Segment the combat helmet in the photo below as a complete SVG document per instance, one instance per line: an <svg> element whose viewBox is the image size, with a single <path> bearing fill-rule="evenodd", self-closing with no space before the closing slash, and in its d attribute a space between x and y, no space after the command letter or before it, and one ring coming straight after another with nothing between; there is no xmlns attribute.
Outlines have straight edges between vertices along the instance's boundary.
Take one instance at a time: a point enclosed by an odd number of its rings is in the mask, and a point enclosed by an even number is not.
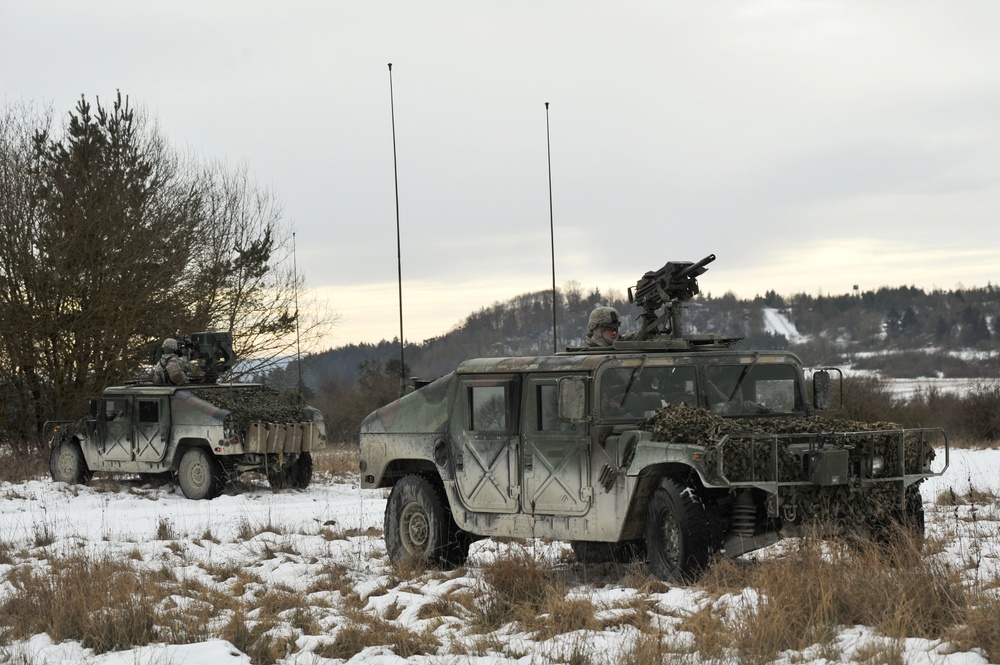
<svg viewBox="0 0 1000 665"><path fill-rule="evenodd" d="M173 338L168 338L163 341L162 345L162 349L163 353L177 353L179 346L177 340Z"/></svg>
<svg viewBox="0 0 1000 665"><path fill-rule="evenodd" d="M588 325L588 334L592 335L597 328L616 326L620 326L621 322L619 314L615 308L608 306L602 306L594 309L590 315Z"/></svg>

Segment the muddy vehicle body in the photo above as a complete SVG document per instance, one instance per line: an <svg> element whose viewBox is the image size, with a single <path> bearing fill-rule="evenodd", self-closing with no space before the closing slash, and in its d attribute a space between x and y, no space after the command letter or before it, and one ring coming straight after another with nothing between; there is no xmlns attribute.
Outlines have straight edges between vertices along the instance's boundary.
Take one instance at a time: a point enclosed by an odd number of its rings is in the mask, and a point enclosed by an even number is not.
<svg viewBox="0 0 1000 665"><path fill-rule="evenodd" d="M463 563L472 539L494 536L569 540L579 560L589 562L644 555L655 575L674 581L694 579L713 555L735 556L772 544L794 527L818 518L884 534L896 524L923 531L919 482L945 471L948 441L942 430L880 427L869 431L837 428L815 414L815 407L829 408L835 372L813 372L811 392L800 360L792 352L732 350L733 337L684 334L679 302L698 291L693 279L704 271L704 263L668 263L657 287L646 293L643 327L637 339L618 341L612 348L576 349L550 356L477 359L463 362L455 371L374 412L363 423L361 433L362 487L392 487L385 518L385 539L390 559L419 556L450 566ZM935 447L945 449L945 461L932 467ZM661 316L653 311L666 304L668 311Z"/></svg>
<svg viewBox="0 0 1000 665"><path fill-rule="evenodd" d="M97 471L176 479L184 495L192 499L212 498L220 492L226 480L250 470L266 474L273 488L306 488L312 477L312 452L326 445L325 421L320 411L306 405L293 393L282 393L259 384L205 382L179 385L136 383L106 388L100 397L88 400L86 417L80 420L47 423L51 436L50 472L55 481L83 484ZM213 377L216 372L206 372L205 377Z"/></svg>

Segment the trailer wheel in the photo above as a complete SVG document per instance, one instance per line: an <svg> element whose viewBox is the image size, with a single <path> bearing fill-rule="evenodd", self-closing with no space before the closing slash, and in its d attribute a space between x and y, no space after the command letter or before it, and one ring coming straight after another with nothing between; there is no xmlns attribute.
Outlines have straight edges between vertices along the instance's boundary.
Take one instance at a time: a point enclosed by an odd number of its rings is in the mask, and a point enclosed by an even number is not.
<svg viewBox="0 0 1000 665"><path fill-rule="evenodd" d="M219 476L214 460L205 449L196 447L187 449L181 457L177 472L178 482L183 493L188 498L194 500L210 499L217 495L219 488Z"/></svg>
<svg viewBox="0 0 1000 665"><path fill-rule="evenodd" d="M402 478L393 488L387 504L384 522L384 534L387 553L393 564L409 559L415 559L427 562L448 564L449 560L461 558L458 552L449 548L451 518L442 504L441 498L433 486L425 477L418 475L409 475Z"/></svg>
<svg viewBox="0 0 1000 665"><path fill-rule="evenodd" d="M646 539L650 570L660 579L673 582L690 582L695 580L707 565L713 551L710 525L705 507L692 487L683 485L670 478L663 478L650 498L647 510Z"/></svg>
<svg viewBox="0 0 1000 665"><path fill-rule="evenodd" d="M310 453L302 453L296 461L285 466L279 470L269 471L268 480L272 489L306 489L311 482L313 471L313 463Z"/></svg>
<svg viewBox="0 0 1000 665"><path fill-rule="evenodd" d="M87 484L92 476L92 472L88 468L79 442L75 439L68 441L62 441L53 447L50 457L50 473L53 481L71 484Z"/></svg>
<svg viewBox="0 0 1000 665"><path fill-rule="evenodd" d="M313 461L310 453L301 453L298 460L290 470L289 479L289 487L297 489L305 489L310 485L313 473Z"/></svg>

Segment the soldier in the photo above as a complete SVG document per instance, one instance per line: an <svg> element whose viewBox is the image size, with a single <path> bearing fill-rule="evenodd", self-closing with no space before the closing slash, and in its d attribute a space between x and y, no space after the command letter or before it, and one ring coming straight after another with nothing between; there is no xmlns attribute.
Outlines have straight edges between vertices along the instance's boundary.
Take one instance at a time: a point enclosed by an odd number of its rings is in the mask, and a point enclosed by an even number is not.
<svg viewBox="0 0 1000 665"><path fill-rule="evenodd" d="M617 310L608 306L601 306L594 309L589 317L587 338L588 346L593 347L611 347L617 340L621 321Z"/></svg>
<svg viewBox="0 0 1000 665"><path fill-rule="evenodd" d="M154 382L160 384L166 384L170 383L180 385L188 382L188 377L192 369L191 364L189 360L177 354L179 347L177 340L173 338L167 338L162 345L162 354L154 369Z"/></svg>

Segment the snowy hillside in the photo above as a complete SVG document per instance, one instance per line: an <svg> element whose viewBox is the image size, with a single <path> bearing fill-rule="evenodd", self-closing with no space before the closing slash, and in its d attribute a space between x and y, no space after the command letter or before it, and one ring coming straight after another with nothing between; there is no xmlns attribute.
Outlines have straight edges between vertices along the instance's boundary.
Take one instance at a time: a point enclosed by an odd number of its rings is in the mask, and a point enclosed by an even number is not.
<svg viewBox="0 0 1000 665"><path fill-rule="evenodd" d="M784 336L791 344L797 344L805 342L808 338L800 334L793 323L777 309L773 308L763 308L764 327L767 332Z"/></svg>

